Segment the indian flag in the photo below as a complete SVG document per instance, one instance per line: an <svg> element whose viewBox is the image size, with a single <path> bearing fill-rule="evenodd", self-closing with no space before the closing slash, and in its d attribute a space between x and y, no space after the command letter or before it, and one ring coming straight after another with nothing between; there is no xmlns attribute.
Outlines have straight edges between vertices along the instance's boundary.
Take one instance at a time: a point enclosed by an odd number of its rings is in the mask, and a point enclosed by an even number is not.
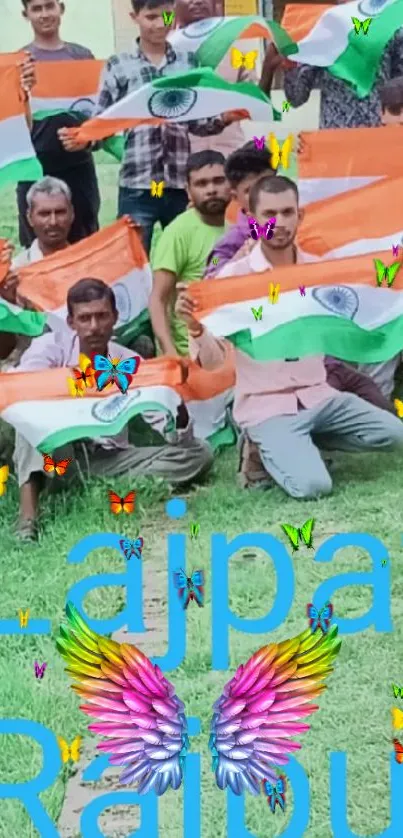
<svg viewBox="0 0 403 838"><path fill-rule="evenodd" d="M32 329L47 324L53 331L64 327L67 314L66 302L68 289L81 278L91 276L102 280L112 288L115 294L119 316L116 328L116 340L124 345L141 334L145 324L149 322L148 303L152 285L152 274L147 258L134 226L125 219L120 220L85 239L40 261L18 270L20 282L19 290L22 295L31 301L38 313L14 308L0 299L0 326L3 331L16 332L32 335Z"/></svg>
<svg viewBox="0 0 403 838"><path fill-rule="evenodd" d="M67 389L67 378L72 372L68 369L49 369L37 372L0 374L0 417L22 434L32 446L45 453L77 439L117 435L134 416L141 414L148 423L159 428L163 434L174 429L177 408L183 400L194 423L195 437L206 439L215 447L234 441L234 433L228 425L226 408L232 400L234 379L233 355L229 352L223 366L213 372L202 370L196 363L185 359L161 358L142 362L127 394L123 396L117 391L111 395L86 390L84 398L70 398Z"/></svg>
<svg viewBox="0 0 403 838"><path fill-rule="evenodd" d="M42 168L36 157L26 119L20 90L19 73L18 66L0 62L0 88L1 92L0 103L0 185L19 180L36 180L42 176Z"/></svg>
<svg viewBox="0 0 403 838"><path fill-rule="evenodd" d="M403 176L395 178L386 178L379 180L368 186L312 203L306 207L304 217L298 233L298 243L302 251L326 260L364 254L380 250L388 250L391 255L393 245L403 246Z"/></svg>
<svg viewBox="0 0 403 838"><path fill-rule="evenodd" d="M369 363L388 360L403 349L403 269L397 273L392 287L377 286L374 258L379 258L386 268L395 260L389 251L379 251L371 254L323 262L289 266L248 276L193 283L188 287L188 293L200 304L197 317L215 337L228 337L235 347L258 361L282 359L291 356L302 357L324 353L349 361ZM268 298L269 284L281 286L278 302L272 305ZM260 306L262 317L256 320L252 310L259 311ZM305 295L300 294L303 287Z"/></svg>
<svg viewBox="0 0 403 838"><path fill-rule="evenodd" d="M194 53L200 66L216 69L222 59L237 40L261 38L274 43L279 51L284 55L288 55L296 51L297 47L284 29L277 22L266 20L259 16L246 16L213 17L191 24L183 28L172 31L167 38L173 48L181 51Z"/></svg>
<svg viewBox="0 0 403 838"><path fill-rule="evenodd" d="M289 56L290 60L299 63L326 68L330 74L351 84L359 98L363 98L370 93L374 85L385 48L396 32L403 24L403 0L354 0L340 5L286 5L282 20L282 24L290 36L297 41L298 53ZM362 25L357 35L353 17L360 22L372 19L364 35Z"/></svg>
<svg viewBox="0 0 403 838"><path fill-rule="evenodd" d="M218 116L227 111L238 111L240 119L248 118L257 121L270 121L272 117L272 107L270 101L259 87L250 83L230 83L219 77L209 68L205 68L156 79L129 94L106 110L97 117L86 122L77 129L70 129L78 141L87 142L102 139L115 133L146 124L158 124L168 121L180 123Z"/></svg>
<svg viewBox="0 0 403 838"><path fill-rule="evenodd" d="M353 190L359 189L387 177L400 177L402 170L402 130L400 126L391 125L382 127L366 128L331 129L301 133L302 150L298 154L298 181L300 200L302 206Z"/></svg>

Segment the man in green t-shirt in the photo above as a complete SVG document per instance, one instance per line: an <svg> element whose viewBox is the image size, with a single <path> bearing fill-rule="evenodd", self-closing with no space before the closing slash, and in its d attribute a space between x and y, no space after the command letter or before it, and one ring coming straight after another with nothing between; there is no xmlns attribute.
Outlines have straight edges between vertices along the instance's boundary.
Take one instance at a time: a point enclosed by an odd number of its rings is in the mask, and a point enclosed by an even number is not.
<svg viewBox="0 0 403 838"><path fill-rule="evenodd" d="M225 158L221 153L211 150L206 150L189 155L187 167L187 190L193 207L179 215L165 228L157 245L152 264L154 279L149 307L153 329L161 350L164 354L185 356L188 352L188 338L186 325L174 315L175 291L177 283L187 283L201 279L204 273L207 257L217 241L226 231L225 216L226 209L230 201L230 185L226 178L224 170Z"/></svg>

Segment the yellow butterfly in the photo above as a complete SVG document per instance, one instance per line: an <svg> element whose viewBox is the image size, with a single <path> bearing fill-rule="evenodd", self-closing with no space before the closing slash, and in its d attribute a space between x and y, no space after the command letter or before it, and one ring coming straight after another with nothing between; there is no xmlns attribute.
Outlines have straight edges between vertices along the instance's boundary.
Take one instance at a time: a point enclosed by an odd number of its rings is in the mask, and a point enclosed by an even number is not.
<svg viewBox="0 0 403 838"><path fill-rule="evenodd" d="M271 282L269 284L269 294L268 298L270 303L274 304L278 302L280 290L280 286L279 284L275 285Z"/></svg>
<svg viewBox="0 0 403 838"><path fill-rule="evenodd" d="M6 493L6 486L9 475L9 466L7 465L3 465L5 466L0 467L0 497Z"/></svg>
<svg viewBox="0 0 403 838"><path fill-rule="evenodd" d="M269 149L272 155L271 164L274 169L277 169L280 163L283 169L287 169L289 165L289 159L293 144L293 136L290 134L284 142L281 148L274 134L270 132L269 137Z"/></svg>
<svg viewBox="0 0 403 838"><path fill-rule="evenodd" d="M391 712L392 714L392 725L394 729L402 729L403 727L403 713L400 709L396 708L392 708Z"/></svg>
<svg viewBox="0 0 403 838"><path fill-rule="evenodd" d="M396 409L397 415L399 418L403 418L403 403L400 399L395 399L394 401L394 405Z"/></svg>
<svg viewBox="0 0 403 838"><path fill-rule="evenodd" d="M163 181L157 183L156 181L152 180L151 185L151 196L160 198L162 197L165 184L165 182Z"/></svg>
<svg viewBox="0 0 403 838"><path fill-rule="evenodd" d="M30 610L31 609L27 609L24 614L24 612L20 609L18 613L19 614L20 628L22 628L27 627L29 618Z"/></svg>
<svg viewBox="0 0 403 838"><path fill-rule="evenodd" d="M70 745L61 737L57 735L57 739L59 746L61 754L62 762L66 763L70 760L73 762L77 762L80 757L80 750L82 737L77 735Z"/></svg>
<svg viewBox="0 0 403 838"><path fill-rule="evenodd" d="M247 70L252 70L255 68L255 64L258 53L258 51L252 51L248 53L243 53L236 48L231 49L231 63L233 68L237 69L244 68Z"/></svg>

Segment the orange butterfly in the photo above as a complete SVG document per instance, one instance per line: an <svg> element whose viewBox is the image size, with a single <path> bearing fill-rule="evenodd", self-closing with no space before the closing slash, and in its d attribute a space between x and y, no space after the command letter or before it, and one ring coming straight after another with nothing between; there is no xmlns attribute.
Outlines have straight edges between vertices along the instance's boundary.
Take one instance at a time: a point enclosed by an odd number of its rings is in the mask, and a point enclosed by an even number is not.
<svg viewBox="0 0 403 838"><path fill-rule="evenodd" d="M72 371L74 378L69 377L67 380L69 392L73 397L78 396L83 396L86 388L95 388L95 378L94 371L91 364L91 360L84 354L80 352L79 359L79 368L73 368Z"/></svg>
<svg viewBox="0 0 403 838"><path fill-rule="evenodd" d="M125 498L122 498L112 491L110 489L108 493L109 498L110 506L111 511L115 514L120 514L122 511L128 514L133 513L135 505L136 492L132 491L127 494Z"/></svg>
<svg viewBox="0 0 403 838"><path fill-rule="evenodd" d="M395 756L396 762L400 763L401 765L403 762L403 746L397 739L393 739L393 743L395 751Z"/></svg>
<svg viewBox="0 0 403 838"><path fill-rule="evenodd" d="M54 472L60 476L66 473L67 468L72 461L72 458L65 459L57 462L49 455L43 454L44 463L43 467L45 472L49 473Z"/></svg>

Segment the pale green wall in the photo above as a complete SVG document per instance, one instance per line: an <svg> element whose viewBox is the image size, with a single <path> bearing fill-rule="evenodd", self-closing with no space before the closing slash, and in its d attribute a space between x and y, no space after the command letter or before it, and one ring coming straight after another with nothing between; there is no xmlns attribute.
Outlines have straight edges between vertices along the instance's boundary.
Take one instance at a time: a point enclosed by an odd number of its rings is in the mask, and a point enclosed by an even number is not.
<svg viewBox="0 0 403 838"><path fill-rule="evenodd" d="M91 49L97 58L106 58L115 51L114 44L114 30L112 10L112 0L65 0L66 9L63 21L62 32L63 39L77 42ZM22 17L21 13L23 6L21 0L0 0L1 18L0 41L0 52L9 52L17 49L31 40L31 27Z"/></svg>

